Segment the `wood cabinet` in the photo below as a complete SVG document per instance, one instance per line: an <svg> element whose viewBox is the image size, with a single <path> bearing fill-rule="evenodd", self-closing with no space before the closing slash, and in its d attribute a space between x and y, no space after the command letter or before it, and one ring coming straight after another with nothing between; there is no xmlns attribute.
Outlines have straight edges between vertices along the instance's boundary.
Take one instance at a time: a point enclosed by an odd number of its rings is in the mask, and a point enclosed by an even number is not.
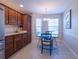
<svg viewBox="0 0 79 59"><path fill-rule="evenodd" d="M17 51L23 47L24 41L22 37L22 34L18 34L20 35L15 35L14 44L15 51Z"/></svg>
<svg viewBox="0 0 79 59"><path fill-rule="evenodd" d="M17 25L17 20L18 22L17 16L17 12L14 11L14 21L13 25Z"/></svg>
<svg viewBox="0 0 79 59"><path fill-rule="evenodd" d="M13 54L18 51L26 45L28 44L27 33L23 33L21 34L20 34L8 36L5 37L5 57L6 59Z"/></svg>
<svg viewBox="0 0 79 59"><path fill-rule="evenodd" d="M21 13L17 13L17 24L20 25L22 24L22 14Z"/></svg>
<svg viewBox="0 0 79 59"><path fill-rule="evenodd" d="M11 9L9 9L9 14L8 18L9 16L9 21L8 21L10 25L17 25L17 16L16 12Z"/></svg>
<svg viewBox="0 0 79 59"><path fill-rule="evenodd" d="M10 9L9 10L9 23L10 25L14 24L14 11Z"/></svg>
<svg viewBox="0 0 79 59"><path fill-rule="evenodd" d="M9 14L9 9L5 7L5 24L8 24L9 22L9 16L8 18Z"/></svg>
<svg viewBox="0 0 79 59"><path fill-rule="evenodd" d="M23 14L22 19L23 30L28 30L28 15L24 15Z"/></svg>
<svg viewBox="0 0 79 59"><path fill-rule="evenodd" d="M24 34L23 34L24 46L28 44L28 37L26 33Z"/></svg>
<svg viewBox="0 0 79 59"><path fill-rule="evenodd" d="M30 15L26 15L25 13L25 15L18 12L6 6L5 7L5 24L13 25L17 25L18 26L22 25L22 29L27 31L27 33L19 34L5 37L5 54L6 58L7 58L20 49L26 45L31 42L31 16Z"/></svg>
<svg viewBox="0 0 79 59"><path fill-rule="evenodd" d="M21 23L22 21L22 14L18 12L17 12L12 9L5 7L5 24L14 25L19 25L23 23Z"/></svg>
<svg viewBox="0 0 79 59"><path fill-rule="evenodd" d="M8 36L7 38L6 36L5 43L5 55L6 59L14 53L14 43L13 36Z"/></svg>
<svg viewBox="0 0 79 59"><path fill-rule="evenodd" d="M32 31L31 26L31 16L27 15L23 15L22 19L23 29L27 31L28 35L27 33L28 39L28 43L31 42L31 29Z"/></svg>

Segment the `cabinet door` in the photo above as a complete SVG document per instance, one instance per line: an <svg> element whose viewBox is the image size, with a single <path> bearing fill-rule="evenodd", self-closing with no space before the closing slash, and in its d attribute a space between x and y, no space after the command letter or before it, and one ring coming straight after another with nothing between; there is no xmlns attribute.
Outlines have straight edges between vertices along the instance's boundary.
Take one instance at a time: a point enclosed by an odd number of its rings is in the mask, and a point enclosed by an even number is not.
<svg viewBox="0 0 79 59"><path fill-rule="evenodd" d="M19 13L17 13L17 24L20 25L22 24L22 15Z"/></svg>
<svg viewBox="0 0 79 59"><path fill-rule="evenodd" d="M5 9L5 24L8 24L9 22L9 16L8 18L9 14L9 10L6 6Z"/></svg>
<svg viewBox="0 0 79 59"><path fill-rule="evenodd" d="M17 51L23 47L23 42L22 35L18 34L20 35L16 35L15 38L14 44L15 48L15 51Z"/></svg>
<svg viewBox="0 0 79 59"><path fill-rule="evenodd" d="M14 22L13 20L14 24L13 22L14 25L18 25L17 20L18 22L17 17L17 13L18 12L14 11L14 16L13 14L14 20L13 18Z"/></svg>
<svg viewBox="0 0 79 59"><path fill-rule="evenodd" d="M15 11L11 9L9 9L9 24L14 25L18 24L17 23L17 19L16 16L17 18L16 14L17 15Z"/></svg>
<svg viewBox="0 0 79 59"><path fill-rule="evenodd" d="M9 37L5 37L5 57L7 58L13 54L14 52L14 43L13 36L7 36Z"/></svg>
<svg viewBox="0 0 79 59"><path fill-rule="evenodd" d="M13 12L10 8L9 11L9 24L13 24Z"/></svg>
<svg viewBox="0 0 79 59"><path fill-rule="evenodd" d="M28 38L27 33L25 33L23 34L24 46L28 44Z"/></svg>
<svg viewBox="0 0 79 59"><path fill-rule="evenodd" d="M23 30L28 30L28 16L27 15L23 15L23 17L21 18L23 18L22 22L23 26Z"/></svg>

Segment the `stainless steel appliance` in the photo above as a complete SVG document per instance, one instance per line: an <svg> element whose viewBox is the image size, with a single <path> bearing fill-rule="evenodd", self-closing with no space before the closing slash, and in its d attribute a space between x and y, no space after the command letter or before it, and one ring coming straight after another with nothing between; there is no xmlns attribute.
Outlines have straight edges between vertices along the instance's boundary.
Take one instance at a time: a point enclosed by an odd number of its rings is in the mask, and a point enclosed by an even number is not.
<svg viewBox="0 0 79 59"><path fill-rule="evenodd" d="M5 45L4 32L4 17L5 19L4 14L5 16L4 12L4 8L0 5L0 59L5 59L5 52L4 54L5 49Z"/></svg>

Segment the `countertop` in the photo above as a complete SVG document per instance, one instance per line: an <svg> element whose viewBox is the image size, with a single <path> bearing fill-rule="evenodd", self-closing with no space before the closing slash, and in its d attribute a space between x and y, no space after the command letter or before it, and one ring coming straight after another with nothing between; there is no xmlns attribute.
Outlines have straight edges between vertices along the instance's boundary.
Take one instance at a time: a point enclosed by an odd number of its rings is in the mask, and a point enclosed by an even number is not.
<svg viewBox="0 0 79 59"><path fill-rule="evenodd" d="M25 30L17 32L5 33L5 36L17 35L18 34L27 33L27 31L23 31Z"/></svg>

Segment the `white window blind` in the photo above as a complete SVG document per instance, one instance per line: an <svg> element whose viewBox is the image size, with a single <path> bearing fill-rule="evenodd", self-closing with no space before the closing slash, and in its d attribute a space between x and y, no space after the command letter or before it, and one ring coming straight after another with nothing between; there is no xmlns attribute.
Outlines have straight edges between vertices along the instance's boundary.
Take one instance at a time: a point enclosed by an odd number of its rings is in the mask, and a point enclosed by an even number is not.
<svg viewBox="0 0 79 59"><path fill-rule="evenodd" d="M52 32L52 36L58 36L58 28L59 22L58 21L60 20L56 19L50 19L48 22L48 31L51 31Z"/></svg>
<svg viewBox="0 0 79 59"><path fill-rule="evenodd" d="M40 18L37 18L36 21L36 35L39 36L41 35L42 29L42 22Z"/></svg>
<svg viewBox="0 0 79 59"><path fill-rule="evenodd" d="M55 18L57 19L50 19L49 17L48 23L48 27L47 25L48 29L47 30L52 33L52 36L56 36L57 38L58 34L59 23L59 19ZM36 36L40 36L42 32L42 23L43 23L41 18L37 18L36 21ZM44 26L44 25L43 24L43 26Z"/></svg>

